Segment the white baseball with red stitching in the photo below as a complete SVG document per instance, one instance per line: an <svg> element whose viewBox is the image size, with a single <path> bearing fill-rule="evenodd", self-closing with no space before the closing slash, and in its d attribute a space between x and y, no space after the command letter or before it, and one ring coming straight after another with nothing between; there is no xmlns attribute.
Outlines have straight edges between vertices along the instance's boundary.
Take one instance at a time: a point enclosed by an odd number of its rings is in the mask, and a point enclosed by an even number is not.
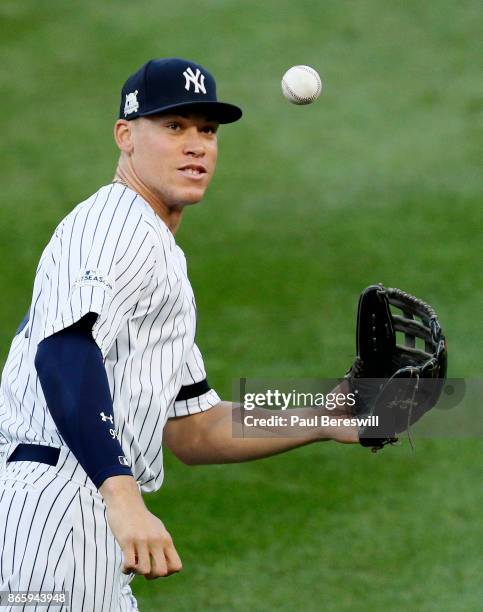
<svg viewBox="0 0 483 612"><path fill-rule="evenodd" d="M322 90L322 83L319 75L317 71L309 66L302 65L298 65L290 68L284 75L281 82L283 95L292 103L298 105L303 105L310 104L318 98Z"/></svg>

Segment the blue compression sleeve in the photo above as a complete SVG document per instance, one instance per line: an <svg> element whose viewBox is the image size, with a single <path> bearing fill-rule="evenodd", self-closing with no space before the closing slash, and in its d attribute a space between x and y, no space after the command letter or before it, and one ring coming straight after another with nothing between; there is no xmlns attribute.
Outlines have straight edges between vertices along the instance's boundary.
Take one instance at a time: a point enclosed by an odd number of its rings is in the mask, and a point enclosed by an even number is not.
<svg viewBox="0 0 483 612"><path fill-rule="evenodd" d="M91 331L96 318L95 313L90 313L79 322L43 340L38 347L35 360L35 365L49 410L62 437L98 489L106 478L117 475L132 475L115 432L111 394L101 352L94 340Z"/></svg>

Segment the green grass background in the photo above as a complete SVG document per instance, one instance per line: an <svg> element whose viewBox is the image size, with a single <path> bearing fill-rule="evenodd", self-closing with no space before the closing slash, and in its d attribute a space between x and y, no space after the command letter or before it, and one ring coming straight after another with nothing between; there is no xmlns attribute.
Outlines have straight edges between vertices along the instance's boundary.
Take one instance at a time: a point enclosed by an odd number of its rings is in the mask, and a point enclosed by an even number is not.
<svg viewBox="0 0 483 612"><path fill-rule="evenodd" d="M220 98L240 104L246 113L242 122L220 130L220 167L204 202L188 211L177 239L186 252L199 309L199 337L212 385L227 399L236 377L339 377L353 359L355 311L358 292L373 281L398 286L430 301L439 312L449 339L451 377L481 377L483 283L481 273L483 224L481 166L482 101L481 6L476 0L449 1L317 0L219 0L163 2L2 0L0 6L2 177L0 220L0 361L4 361L12 334L28 305L36 263L56 224L74 205L111 179L117 155L111 136L122 82L148 58L175 55L199 60L217 75ZM142 611L369 610L475 611L482 609L482 440L420 440L413 454L406 444L374 456L360 448L321 444L253 464L189 468L167 456L165 486L146 500L170 529L185 564L182 575L149 583L138 577L132 585ZM279 93L282 72L300 62L319 70L325 83L322 97L311 107L292 107Z"/></svg>

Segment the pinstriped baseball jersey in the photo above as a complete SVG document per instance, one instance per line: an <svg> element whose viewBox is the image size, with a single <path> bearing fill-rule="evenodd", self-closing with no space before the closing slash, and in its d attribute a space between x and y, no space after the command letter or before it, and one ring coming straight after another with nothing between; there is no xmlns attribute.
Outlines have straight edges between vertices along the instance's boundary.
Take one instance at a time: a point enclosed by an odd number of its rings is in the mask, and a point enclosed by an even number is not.
<svg viewBox="0 0 483 612"><path fill-rule="evenodd" d="M15 612L19 610L48 610L62 612L138 612L137 604L129 585L133 576L121 573L122 552L107 523L106 510L102 497L94 487L87 487L68 478L68 469L59 469L42 463L23 461L9 463L0 474L0 510L2 521L0 532L0 588L10 592L29 590L49 592L55 591L68 593L69 605L27 606L12 605L0 608L6 612ZM62 455L62 465L67 465Z"/></svg>
<svg viewBox="0 0 483 612"><path fill-rule="evenodd" d="M103 355L114 406L113 425L133 474L144 492L156 490L163 480L162 431L168 418L206 410L219 401L216 391L208 390L197 396L176 400L181 388L205 380L206 374L201 354L194 341L196 326L196 307L183 252L176 244L170 231L153 209L136 193L124 185L114 183L103 187L86 201L78 205L59 225L43 253L37 269L29 317L14 337L2 376L0 391L0 443L10 449L19 442L60 446L65 444L48 411L34 364L37 345L43 339L69 326L91 311L99 314L93 329L93 336Z"/></svg>

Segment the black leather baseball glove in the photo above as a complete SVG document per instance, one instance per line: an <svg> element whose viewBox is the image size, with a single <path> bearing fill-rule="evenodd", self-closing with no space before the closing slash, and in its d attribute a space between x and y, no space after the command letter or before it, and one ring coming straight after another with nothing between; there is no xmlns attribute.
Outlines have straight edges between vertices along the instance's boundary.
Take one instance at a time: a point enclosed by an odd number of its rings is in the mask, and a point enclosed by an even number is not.
<svg viewBox="0 0 483 612"><path fill-rule="evenodd" d="M359 431L360 443L377 451L385 445L397 441L397 434L406 431L437 403L443 387L447 366L447 346L438 318L433 308L421 300L401 290L373 284L364 290L359 299L357 322L357 356L346 376L351 390L357 398L353 411L355 417L371 417Z"/></svg>

